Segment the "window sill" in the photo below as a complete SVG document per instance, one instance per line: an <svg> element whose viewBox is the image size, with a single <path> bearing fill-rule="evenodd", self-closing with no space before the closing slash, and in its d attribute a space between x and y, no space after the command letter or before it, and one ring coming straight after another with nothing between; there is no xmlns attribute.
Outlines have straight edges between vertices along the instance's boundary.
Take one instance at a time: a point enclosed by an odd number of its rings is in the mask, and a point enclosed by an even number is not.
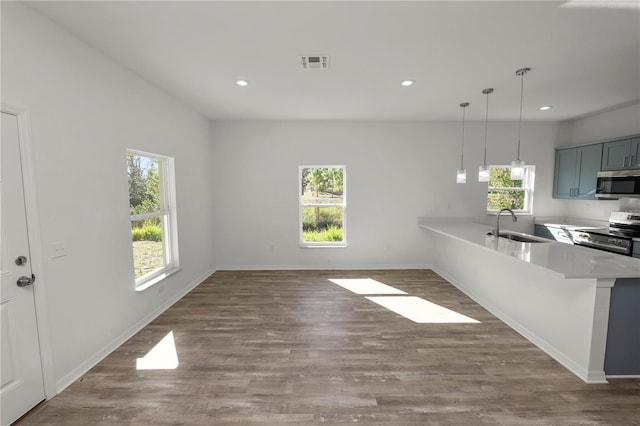
<svg viewBox="0 0 640 426"><path fill-rule="evenodd" d="M332 244L328 245L300 245L300 248L303 249L330 248L345 248L348 246L345 244Z"/></svg>
<svg viewBox="0 0 640 426"><path fill-rule="evenodd" d="M180 267L171 267L161 272L157 275L136 285L135 292L142 292L147 289L167 278L177 272L180 271Z"/></svg>
<svg viewBox="0 0 640 426"><path fill-rule="evenodd" d="M513 212L517 215L515 216L531 216L534 214L531 212L521 212L515 211ZM495 211L487 211L486 214L488 216L497 216L495 215L499 212ZM509 216L509 212L505 212L501 215L504 216Z"/></svg>

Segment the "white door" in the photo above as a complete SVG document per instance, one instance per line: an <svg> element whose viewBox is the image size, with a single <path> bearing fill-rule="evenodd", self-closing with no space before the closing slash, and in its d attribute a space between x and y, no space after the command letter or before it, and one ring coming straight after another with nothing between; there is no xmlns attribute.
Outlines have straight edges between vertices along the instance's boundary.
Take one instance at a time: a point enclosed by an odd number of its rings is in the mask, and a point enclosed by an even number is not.
<svg viewBox="0 0 640 426"><path fill-rule="evenodd" d="M3 426L11 423L45 398L36 317L34 293L32 279L31 261L28 240L17 117L3 112L1 125L0 174L0 332L0 417Z"/></svg>

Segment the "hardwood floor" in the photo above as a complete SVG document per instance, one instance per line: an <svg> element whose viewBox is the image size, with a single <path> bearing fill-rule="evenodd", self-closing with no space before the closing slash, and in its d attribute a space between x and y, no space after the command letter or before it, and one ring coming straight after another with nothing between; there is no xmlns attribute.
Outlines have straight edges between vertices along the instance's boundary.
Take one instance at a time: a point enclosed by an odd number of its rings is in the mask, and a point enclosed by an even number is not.
<svg viewBox="0 0 640 426"><path fill-rule="evenodd" d="M19 425L254 425L365 423L399 425L423 424L462 425L640 425L640 380L611 380L609 384L587 385L433 272L423 270L393 271L299 271L217 272L63 392L21 419ZM369 277L472 318L480 323L417 323L413 322L329 281L333 278L365 278ZM180 365L172 370L136 370L136 360L144 356L171 331Z"/></svg>

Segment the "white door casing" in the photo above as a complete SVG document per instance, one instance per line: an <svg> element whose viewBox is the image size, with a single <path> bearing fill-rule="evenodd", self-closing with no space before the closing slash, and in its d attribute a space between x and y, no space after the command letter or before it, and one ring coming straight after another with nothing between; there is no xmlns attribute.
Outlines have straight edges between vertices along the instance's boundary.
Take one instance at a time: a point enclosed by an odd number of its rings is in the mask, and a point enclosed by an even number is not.
<svg viewBox="0 0 640 426"><path fill-rule="evenodd" d="M33 273L26 214L18 119L16 115L2 112L2 134L0 156L0 325L0 413L2 425L8 425L45 398L45 393L33 284L20 287L16 284L20 278L31 278ZM24 256L24 262L16 262L19 256Z"/></svg>

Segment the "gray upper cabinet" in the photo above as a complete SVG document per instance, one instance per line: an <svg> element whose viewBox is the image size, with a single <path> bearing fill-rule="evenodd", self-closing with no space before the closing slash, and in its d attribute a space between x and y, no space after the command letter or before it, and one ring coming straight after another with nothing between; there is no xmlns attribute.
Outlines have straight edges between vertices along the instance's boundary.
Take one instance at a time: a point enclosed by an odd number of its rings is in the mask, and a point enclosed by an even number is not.
<svg viewBox="0 0 640 426"><path fill-rule="evenodd" d="M575 184L577 157L577 148L556 150L555 163L554 187L553 196L555 198L571 198L574 192Z"/></svg>
<svg viewBox="0 0 640 426"><path fill-rule="evenodd" d="M640 137L636 137L638 138L633 138L631 141L631 154L632 160L630 164L631 164L630 168L640 168Z"/></svg>
<svg viewBox="0 0 640 426"><path fill-rule="evenodd" d="M602 170L615 170L633 168L640 168L640 137L634 138L613 141L604 143L602 162Z"/></svg>
<svg viewBox="0 0 640 426"><path fill-rule="evenodd" d="M597 174L600 170L603 152L603 143L573 148L559 149L556 151L553 198L596 199L595 195L597 178Z"/></svg>

